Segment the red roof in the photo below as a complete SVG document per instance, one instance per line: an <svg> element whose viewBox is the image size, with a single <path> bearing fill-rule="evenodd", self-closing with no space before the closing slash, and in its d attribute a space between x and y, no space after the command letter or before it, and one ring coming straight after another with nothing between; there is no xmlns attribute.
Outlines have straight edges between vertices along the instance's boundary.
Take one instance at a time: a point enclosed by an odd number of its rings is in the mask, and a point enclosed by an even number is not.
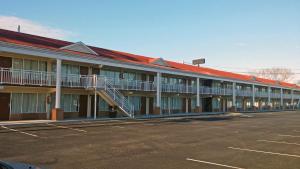
<svg viewBox="0 0 300 169"><path fill-rule="evenodd" d="M0 29L0 41L11 43L19 45L35 47L57 51L62 51L80 55L83 57L99 57L111 59L126 62L140 64L154 67L158 67L166 69L174 69L188 72L199 73L199 74L211 76L223 78L227 78L239 80L252 82L256 82L269 85L278 85L284 87L296 88L300 89L300 86L293 84L285 82L280 82L273 80L266 79L257 77L253 78L253 76L240 74L224 71L214 69L205 67L200 67L181 63L170 61L164 61L167 63L168 67L160 65L156 65L152 63L156 58L132 54L124 52L117 51L90 46L89 47L99 55L86 54L79 52L71 51L59 48L73 44L72 42L49 38L33 35L6 30Z"/></svg>

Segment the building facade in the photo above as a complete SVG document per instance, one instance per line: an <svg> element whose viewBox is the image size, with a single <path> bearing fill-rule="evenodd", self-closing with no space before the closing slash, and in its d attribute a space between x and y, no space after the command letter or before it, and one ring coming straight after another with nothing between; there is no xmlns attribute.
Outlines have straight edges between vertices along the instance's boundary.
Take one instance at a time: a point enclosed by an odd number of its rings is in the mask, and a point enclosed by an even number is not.
<svg viewBox="0 0 300 169"><path fill-rule="evenodd" d="M294 110L299 109L300 87L294 84L270 80L252 76L239 74L203 67L199 67L165 60L161 58L154 58L94 47L88 46L81 42L75 43L0 29L0 120L46 119L101 118L129 117L133 118L144 117L186 115L194 115L203 112L222 112L237 111L241 112L252 111L265 111Z"/></svg>

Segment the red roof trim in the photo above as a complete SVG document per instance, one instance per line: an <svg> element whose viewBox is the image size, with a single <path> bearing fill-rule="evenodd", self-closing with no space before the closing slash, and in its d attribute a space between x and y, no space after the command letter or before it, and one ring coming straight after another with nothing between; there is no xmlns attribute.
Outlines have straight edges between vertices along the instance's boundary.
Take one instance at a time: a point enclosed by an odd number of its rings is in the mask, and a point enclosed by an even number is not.
<svg viewBox="0 0 300 169"><path fill-rule="evenodd" d="M83 57L101 57L120 61L139 64L167 69L175 69L188 72L197 73L204 75L217 77L224 78L234 79L244 81L253 82L257 82L268 85L278 85L283 87L296 88L300 89L300 86L293 84L285 82L281 82L279 84L274 80L266 79L257 77L253 78L253 76L240 74L224 71L214 69L205 67L199 67L171 61L164 60L168 66L157 65L152 63L156 58L139 55L123 52L106 49L91 46L87 46L98 54L99 56L91 54L87 54L79 52L61 49L59 48L73 44L72 42L65 41L33 35L22 33L6 30L0 29L0 41L21 45L34 47L48 49L56 51L62 51L80 55Z"/></svg>

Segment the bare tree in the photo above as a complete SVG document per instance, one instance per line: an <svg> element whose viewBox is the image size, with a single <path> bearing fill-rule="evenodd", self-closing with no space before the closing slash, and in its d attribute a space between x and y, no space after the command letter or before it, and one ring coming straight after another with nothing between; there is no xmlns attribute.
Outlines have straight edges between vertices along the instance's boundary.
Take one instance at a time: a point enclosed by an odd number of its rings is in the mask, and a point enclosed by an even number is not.
<svg viewBox="0 0 300 169"><path fill-rule="evenodd" d="M266 69L261 69L253 71L254 72L248 72L251 74L255 76L256 76L269 79L281 81L285 81L287 82L293 80L293 76L295 75L292 71L291 69L285 68L264 68Z"/></svg>

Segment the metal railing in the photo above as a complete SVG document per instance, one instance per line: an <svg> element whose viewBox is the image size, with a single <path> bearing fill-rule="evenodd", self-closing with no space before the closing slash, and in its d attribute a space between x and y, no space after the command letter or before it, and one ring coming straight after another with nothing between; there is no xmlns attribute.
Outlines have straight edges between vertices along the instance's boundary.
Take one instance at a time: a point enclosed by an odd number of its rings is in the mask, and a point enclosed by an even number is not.
<svg viewBox="0 0 300 169"><path fill-rule="evenodd" d="M255 93L255 97L268 98L269 94L270 93L266 92L256 91Z"/></svg>
<svg viewBox="0 0 300 169"><path fill-rule="evenodd" d="M271 93L270 96L272 98L277 98L277 99L281 98L281 94L279 93Z"/></svg>
<svg viewBox="0 0 300 169"><path fill-rule="evenodd" d="M236 95L239 96L247 97L248 95L248 97L252 96L252 91L250 90L236 90Z"/></svg>
<svg viewBox="0 0 300 169"><path fill-rule="evenodd" d="M134 117L134 107L128 100L114 85L108 78L99 78L96 76L94 77L97 79L93 81L97 82L94 84L94 87L98 90L104 90L115 102L119 107L120 108L127 113L128 113L129 117Z"/></svg>
<svg viewBox="0 0 300 169"><path fill-rule="evenodd" d="M15 69L5 68L0 68L0 84L22 85L39 86L50 86L54 87L56 84L56 72L52 72L38 71ZM98 79L105 78L110 81L111 85L115 88L119 90L147 91L156 91L157 89L156 82L150 81L135 80L121 79L116 79L103 76L97 76ZM94 75L62 74L61 81L61 86L66 87L70 87L83 88L93 82L92 80ZM197 87L193 85L179 84L171 84L161 83L161 92L178 93L184 93L197 94ZM206 95L232 95L232 89L228 88L210 87L200 86L200 94ZM237 96L252 97L252 90L236 90ZM283 94L283 99L290 99L294 97L294 99L300 99L300 94L294 94L294 96L291 94ZM255 92L255 97L268 97L268 92ZM281 98L280 93L270 93L271 98Z"/></svg>
<svg viewBox="0 0 300 169"><path fill-rule="evenodd" d="M293 95L291 94L283 94L283 98L286 99L292 99L293 97Z"/></svg>
<svg viewBox="0 0 300 169"><path fill-rule="evenodd" d="M56 72L35 71L30 70L12 69L4 68L0 68L0 84L20 85L39 86L55 86L56 84ZM83 87L84 85L83 86L82 76L77 74L68 74L66 75L62 74L61 77L61 86L66 87Z"/></svg>

